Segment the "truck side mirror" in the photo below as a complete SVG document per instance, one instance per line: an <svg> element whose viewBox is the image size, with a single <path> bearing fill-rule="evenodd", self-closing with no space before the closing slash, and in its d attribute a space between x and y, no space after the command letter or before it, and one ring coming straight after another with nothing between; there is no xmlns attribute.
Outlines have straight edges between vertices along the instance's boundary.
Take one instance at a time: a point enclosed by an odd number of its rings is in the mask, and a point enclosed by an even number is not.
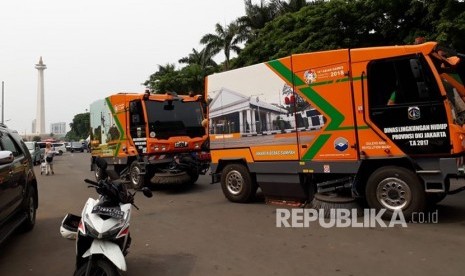
<svg viewBox="0 0 465 276"><path fill-rule="evenodd" d="M129 109L131 113L138 113L138 109L137 104L136 102L130 102L129 105Z"/></svg>

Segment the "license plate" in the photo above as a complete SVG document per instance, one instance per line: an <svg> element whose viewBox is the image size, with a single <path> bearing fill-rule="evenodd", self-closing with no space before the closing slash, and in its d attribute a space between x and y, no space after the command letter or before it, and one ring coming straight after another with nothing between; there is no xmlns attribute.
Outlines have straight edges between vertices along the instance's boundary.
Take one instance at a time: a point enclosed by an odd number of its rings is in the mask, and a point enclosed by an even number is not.
<svg viewBox="0 0 465 276"><path fill-rule="evenodd" d="M188 142L182 141L177 141L179 142L175 142L175 148L186 147L188 146Z"/></svg>
<svg viewBox="0 0 465 276"><path fill-rule="evenodd" d="M100 215L104 215L112 217L112 218L121 219L124 217L124 212L120 210L114 208L98 206L94 206L92 212L92 213Z"/></svg>

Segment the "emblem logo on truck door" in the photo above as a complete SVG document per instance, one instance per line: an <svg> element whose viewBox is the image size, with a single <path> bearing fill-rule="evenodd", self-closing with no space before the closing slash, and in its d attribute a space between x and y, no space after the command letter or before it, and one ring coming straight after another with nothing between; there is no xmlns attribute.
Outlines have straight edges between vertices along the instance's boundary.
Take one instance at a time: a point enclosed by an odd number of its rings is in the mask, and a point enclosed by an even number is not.
<svg viewBox="0 0 465 276"><path fill-rule="evenodd" d="M419 107L415 107L417 106L413 107L409 107L408 110L408 118L411 120L415 120L420 119L421 115Z"/></svg>
<svg viewBox="0 0 465 276"><path fill-rule="evenodd" d="M310 84L316 81L317 77L317 75L315 71L316 70L307 70L306 72L305 70L304 76L305 82L308 84Z"/></svg>
<svg viewBox="0 0 465 276"><path fill-rule="evenodd" d="M342 137L338 137L334 142L334 145L335 149L341 152L345 151L348 147L348 140Z"/></svg>

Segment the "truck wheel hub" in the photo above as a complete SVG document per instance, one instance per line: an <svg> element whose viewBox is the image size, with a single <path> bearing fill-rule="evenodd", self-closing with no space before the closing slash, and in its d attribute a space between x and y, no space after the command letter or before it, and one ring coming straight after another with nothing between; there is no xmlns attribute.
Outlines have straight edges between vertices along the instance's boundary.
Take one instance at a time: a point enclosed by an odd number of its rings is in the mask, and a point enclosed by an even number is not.
<svg viewBox="0 0 465 276"><path fill-rule="evenodd" d="M243 183L243 179L240 173L236 171L232 171L228 173L227 178L227 188L230 194L236 195L238 194L242 191Z"/></svg>
<svg viewBox="0 0 465 276"><path fill-rule="evenodd" d="M403 209L410 204L411 200L411 191L409 186L402 180L398 178L393 177L391 178L387 178L380 182L377 189L376 194L378 200L381 204L383 208L386 208L392 210L399 210Z"/></svg>

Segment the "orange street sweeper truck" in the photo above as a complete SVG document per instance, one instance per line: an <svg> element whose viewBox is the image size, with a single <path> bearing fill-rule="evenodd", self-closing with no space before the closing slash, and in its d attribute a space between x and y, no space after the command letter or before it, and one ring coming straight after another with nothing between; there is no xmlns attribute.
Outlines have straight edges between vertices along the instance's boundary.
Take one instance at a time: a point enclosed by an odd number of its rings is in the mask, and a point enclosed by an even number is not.
<svg viewBox="0 0 465 276"><path fill-rule="evenodd" d="M91 170L95 171L96 178L99 179L100 173L95 163L96 156L107 160L110 170L123 180L129 182L133 188L138 189L150 182L154 184L191 184L197 181L199 174L205 174L209 167L210 159L207 127L204 121L205 115L205 98L201 95L179 96L173 93L159 94L152 94L148 90L144 93L118 93L92 103L90 107L91 141L92 153Z"/></svg>
<svg viewBox="0 0 465 276"><path fill-rule="evenodd" d="M448 195L465 189L451 190L450 179L464 177L463 161L465 140L464 124L465 120L465 89L462 82L465 76L465 56L442 47L433 41L425 44L337 50L298 54L267 62L208 76L206 84L209 100L209 129L211 142L212 174L213 182L220 182L225 196L232 202L246 202L252 200L259 186L266 198L310 202L317 195L327 195L328 198L346 196L365 199L370 208L385 209L389 214L401 209L406 216L425 209L428 203L436 203Z"/></svg>

